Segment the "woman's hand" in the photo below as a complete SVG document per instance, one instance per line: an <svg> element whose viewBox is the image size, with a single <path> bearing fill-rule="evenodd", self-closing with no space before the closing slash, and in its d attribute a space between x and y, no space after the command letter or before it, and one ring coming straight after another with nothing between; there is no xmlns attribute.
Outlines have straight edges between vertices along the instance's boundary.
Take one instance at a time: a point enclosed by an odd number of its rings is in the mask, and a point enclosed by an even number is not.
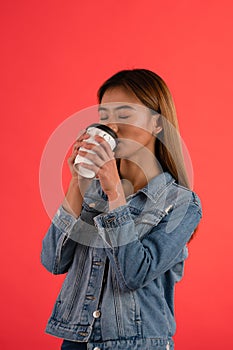
<svg viewBox="0 0 233 350"><path fill-rule="evenodd" d="M71 155L68 159L68 164L72 176L66 195L62 204L64 209L77 218L80 214L82 209L83 197L86 191L90 184L90 179L86 179L79 175L74 168L74 163L75 159L78 154L80 148L86 144L85 140L87 140L90 136L83 130L78 137L75 143L74 143Z"/></svg>
<svg viewBox="0 0 233 350"><path fill-rule="evenodd" d="M86 149L87 151L78 150L77 154L90 160L94 165L90 165L85 163L81 163L82 166L95 172L96 176L99 180L102 188L105 193L108 197L110 209L112 209L118 206L126 204L124 193L118 171L115 158L114 157L114 153L108 143L101 137L97 135L94 140L99 144L97 145L83 141L81 147ZM89 153L88 150L91 150L95 153Z"/></svg>
<svg viewBox="0 0 233 350"><path fill-rule="evenodd" d="M78 179L79 177L78 173L77 172L74 168L74 163L75 159L79 152L79 148L85 146L86 142L84 141L86 140L91 136L87 134L85 130L84 130L80 132L80 134L77 139L73 146L71 155L70 156L68 159L68 164L72 177L73 178Z"/></svg>

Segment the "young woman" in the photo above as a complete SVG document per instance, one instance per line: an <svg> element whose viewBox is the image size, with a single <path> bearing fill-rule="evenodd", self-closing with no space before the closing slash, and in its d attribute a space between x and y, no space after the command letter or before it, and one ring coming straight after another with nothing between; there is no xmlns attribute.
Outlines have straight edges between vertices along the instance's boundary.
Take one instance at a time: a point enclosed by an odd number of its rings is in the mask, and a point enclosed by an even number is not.
<svg viewBox="0 0 233 350"><path fill-rule="evenodd" d="M63 338L62 349L115 350L166 350L174 348L173 337L175 330L174 305L174 286L183 276L184 261L187 257L187 244L201 219L201 206L197 195L190 190L182 154L175 109L171 95L165 83L156 73L143 69L134 69L119 72L106 81L98 90L100 122L107 125L117 134L119 142L114 153L103 138L96 136L97 146L86 141L90 135L83 133L75 143L72 154L68 161L72 176L65 200L55 216L46 236L43 241L42 263L53 274L67 274L46 329L47 333ZM92 180L84 180L74 169L73 163L77 154L89 159L92 163L82 165L95 172L96 178Z"/></svg>

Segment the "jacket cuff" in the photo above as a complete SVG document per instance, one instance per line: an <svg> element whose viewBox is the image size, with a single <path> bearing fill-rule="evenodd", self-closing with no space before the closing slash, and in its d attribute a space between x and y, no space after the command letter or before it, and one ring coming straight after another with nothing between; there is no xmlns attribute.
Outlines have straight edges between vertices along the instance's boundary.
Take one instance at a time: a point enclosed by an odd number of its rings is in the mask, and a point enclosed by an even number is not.
<svg viewBox="0 0 233 350"><path fill-rule="evenodd" d="M138 238L136 232L133 219L132 219L130 211L127 205L119 207L110 212L106 214L101 214L95 217L94 220L95 224L98 229L99 234L106 243L107 243L108 247L113 248L128 244L129 243L136 240Z"/></svg>
<svg viewBox="0 0 233 350"><path fill-rule="evenodd" d="M53 224L65 233L69 235L73 227L77 221L77 219L76 219L70 214L61 206L60 206L55 215L53 219Z"/></svg>

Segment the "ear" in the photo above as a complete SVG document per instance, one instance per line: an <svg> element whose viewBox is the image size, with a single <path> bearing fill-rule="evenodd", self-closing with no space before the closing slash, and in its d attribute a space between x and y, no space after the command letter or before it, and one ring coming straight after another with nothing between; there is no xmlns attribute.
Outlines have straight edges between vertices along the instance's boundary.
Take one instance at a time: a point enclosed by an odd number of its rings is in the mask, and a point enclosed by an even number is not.
<svg viewBox="0 0 233 350"><path fill-rule="evenodd" d="M162 125L161 116L158 112L157 114L152 116L153 120L152 119L153 130L152 132L154 136L161 132L163 129Z"/></svg>

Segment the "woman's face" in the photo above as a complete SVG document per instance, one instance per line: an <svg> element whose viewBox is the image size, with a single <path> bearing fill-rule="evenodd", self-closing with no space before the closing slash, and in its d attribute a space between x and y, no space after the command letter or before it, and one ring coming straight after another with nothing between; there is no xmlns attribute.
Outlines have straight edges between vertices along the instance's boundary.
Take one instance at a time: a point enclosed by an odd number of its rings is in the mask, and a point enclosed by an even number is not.
<svg viewBox="0 0 233 350"><path fill-rule="evenodd" d="M154 149L155 137L152 133L155 123L155 117L152 115L150 110L141 103L141 102L136 96L129 92L124 88L118 88L108 89L104 94L99 108L100 122L108 126L115 131L119 139L118 147L115 152L117 158L127 158L138 152L141 149L146 148L154 154Z"/></svg>

